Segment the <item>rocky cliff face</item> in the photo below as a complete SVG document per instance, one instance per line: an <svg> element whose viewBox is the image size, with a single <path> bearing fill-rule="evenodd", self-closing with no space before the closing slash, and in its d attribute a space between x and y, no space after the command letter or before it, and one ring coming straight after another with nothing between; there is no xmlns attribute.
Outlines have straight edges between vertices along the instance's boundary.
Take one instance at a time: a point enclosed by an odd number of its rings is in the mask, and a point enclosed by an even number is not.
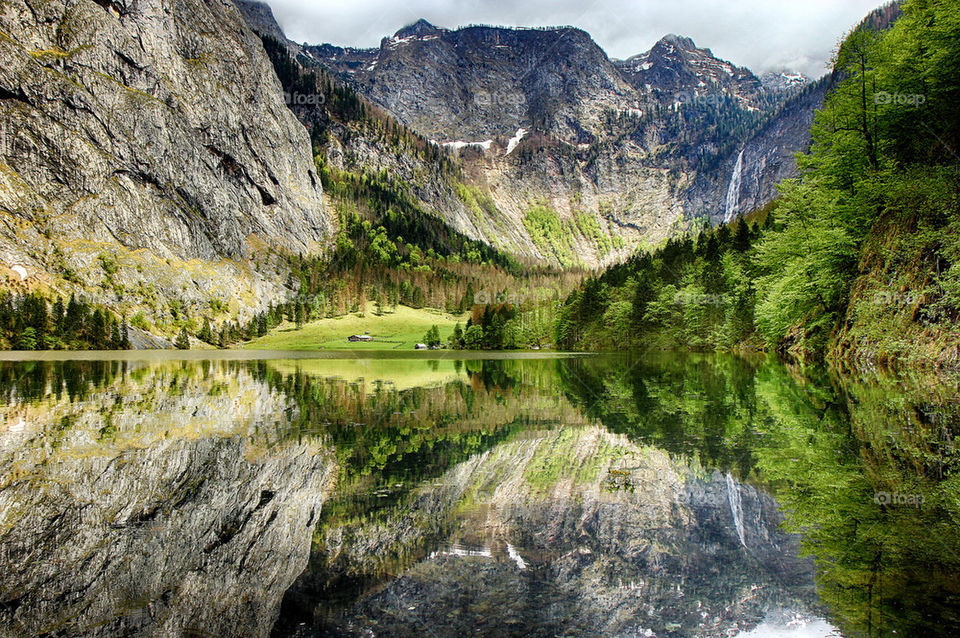
<svg viewBox="0 0 960 638"><path fill-rule="evenodd" d="M777 196L776 186L781 180L798 176L795 155L808 150L811 140L811 129L816 111L822 106L831 85L831 77L827 76L798 90L789 85L785 90L790 96L778 108L777 112L747 139L735 147L724 160L717 171L698 174L693 185L685 195L686 207L691 210L709 210L713 221L726 221L764 206Z"/></svg>
<svg viewBox="0 0 960 638"><path fill-rule="evenodd" d="M326 211L303 117L299 124L255 33L283 38L269 7L261 3L188 0L146 0L140 2L12 0L0 12L0 200L0 272L11 286L24 284L64 295L77 291L121 314L143 310L154 324L173 321L166 303L172 299L190 316L206 312L211 298L234 300L214 321L243 318L290 294L277 252L317 252L329 237L335 213ZM822 93L791 96L796 83L786 76L765 82L682 37L669 35L645 53L623 61L611 60L584 31L573 28L527 29L473 27L452 31L419 21L368 50L287 44L303 65L322 64L397 119L447 151L463 169L458 177L439 177L435 165L402 149L384 147L382 138L344 128L328 139L322 149L331 163L357 172L386 171L408 185L424 209L471 237L516 254L564 266L608 264L708 217L715 222L770 201L776 181L795 172L791 154L806 147L810 114Z"/></svg>
<svg viewBox="0 0 960 638"><path fill-rule="evenodd" d="M709 49L698 48L692 39L671 34L658 41L649 51L622 61L616 61L615 65L634 88L644 94L650 94L660 102L669 104L678 99L689 99L721 93L734 96L746 105L753 105L761 96L765 88L751 71L715 57Z"/></svg>
<svg viewBox="0 0 960 638"><path fill-rule="evenodd" d="M88 375L77 370L89 364L39 365L21 379L0 412L0 552L5 569L0 574L0 636L268 636L284 592L307 563L312 529L333 473L332 457L317 443L276 441L290 402L240 365L224 363L152 365L94 362ZM30 400L30 392L47 399Z"/></svg>
<svg viewBox="0 0 960 638"><path fill-rule="evenodd" d="M120 273L125 293L100 300L115 305L138 298L137 285L156 287L163 297L202 301L219 293L243 299L244 308L269 302L284 294L274 275L254 272L247 261L268 250L315 251L332 229L321 204L322 189L315 172L305 131L285 106L283 93L258 40L231 2L191 0L144 0L136 2L11 0L0 8L0 211L0 256L5 266L18 265L45 284L64 290L102 286L95 256L107 252L131 260L131 271ZM178 277L169 265L196 259L205 262L186 277Z"/></svg>
<svg viewBox="0 0 960 638"><path fill-rule="evenodd" d="M448 30L420 21L383 40L377 49L348 49L327 44L303 47L288 43L303 63L322 65L398 120L445 149L462 163L469 182L489 197L495 210L465 216L456 202L425 198L426 204L465 233L511 251L560 264L602 265L623 258L639 245L657 243L698 219L723 220L727 215L730 185L741 149L748 144L747 175L738 180L738 213L775 197L774 183L794 173L793 154L807 148L814 100L795 99L806 78L781 74L765 83L748 70L719 59L684 37L668 35L647 52L624 61L609 59L587 34L574 28L524 29L481 27ZM279 29L260 5L252 4L244 11L253 27L268 35ZM362 152L366 165L393 168L392 158ZM355 157L348 141L337 157ZM545 237L542 226L558 229Z"/></svg>
<svg viewBox="0 0 960 638"><path fill-rule="evenodd" d="M603 52L586 33L575 28L532 30L474 27L452 31L440 29L422 21L383 40L379 50L364 52L366 65L353 67L341 51L308 47L304 51L318 61L348 76L362 93L425 136L442 142L481 141L499 136L511 137L518 128L540 121L546 130L570 142L589 142L605 108L617 110L636 105L633 93Z"/></svg>

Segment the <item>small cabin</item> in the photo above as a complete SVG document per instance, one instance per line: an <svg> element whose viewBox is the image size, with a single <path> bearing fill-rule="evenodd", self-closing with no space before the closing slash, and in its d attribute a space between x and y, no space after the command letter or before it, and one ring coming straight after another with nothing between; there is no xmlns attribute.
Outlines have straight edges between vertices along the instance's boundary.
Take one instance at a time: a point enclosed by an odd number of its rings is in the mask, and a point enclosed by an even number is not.
<svg viewBox="0 0 960 638"><path fill-rule="evenodd" d="M375 340L371 335L367 334L361 335L352 335L348 337L348 342L371 342Z"/></svg>

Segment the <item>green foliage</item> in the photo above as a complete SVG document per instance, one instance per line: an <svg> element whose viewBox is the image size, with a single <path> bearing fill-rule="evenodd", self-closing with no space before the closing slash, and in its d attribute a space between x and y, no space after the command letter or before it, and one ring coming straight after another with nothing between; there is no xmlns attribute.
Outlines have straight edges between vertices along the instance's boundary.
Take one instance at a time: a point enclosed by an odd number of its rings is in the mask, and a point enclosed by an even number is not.
<svg viewBox="0 0 960 638"><path fill-rule="evenodd" d="M190 341L189 336L185 327L184 326L179 333L174 343L176 348L182 350L190 350Z"/></svg>
<svg viewBox="0 0 960 638"><path fill-rule="evenodd" d="M602 229L595 216L587 213L576 213L574 219L577 227L581 234L594 242L598 249L598 253L600 257L606 256L614 246L611 239Z"/></svg>
<svg viewBox="0 0 960 638"><path fill-rule="evenodd" d="M21 332L18 340L17 341L17 350L35 350L37 345L37 336L35 328L31 326L26 326Z"/></svg>
<svg viewBox="0 0 960 638"><path fill-rule="evenodd" d="M428 347L433 348L439 347L441 343L441 339L439 329L437 325L433 325L427 332L424 337L424 342Z"/></svg>
<svg viewBox="0 0 960 638"><path fill-rule="evenodd" d="M802 178L781 183L781 197L767 213L762 230L750 230L742 220L734 229L705 230L696 239L673 240L651 254L642 254L583 284L563 304L556 327L558 342L565 347L620 347L624 344L649 347L728 348L760 345L806 359L866 346L895 357L909 354L903 334L934 341L942 354L960 346L957 323L960 306L960 275L956 272L960 227L956 222L960 190L955 149L960 148L960 16L954 3L913 0L903 4L903 16L889 31L881 33L872 20L850 33L836 53L834 82L823 108L816 115L811 153L799 157ZM907 304L878 303L876 299L909 299Z"/></svg>
<svg viewBox="0 0 960 638"><path fill-rule="evenodd" d="M454 186L459 197L473 214L475 219L479 223L484 224L486 219L496 219L500 214L491 197L476 186L464 184L460 182L456 182Z"/></svg>
<svg viewBox="0 0 960 638"><path fill-rule="evenodd" d="M152 328L151 324L146 318L145 314L141 311L133 316L130 321L130 325L142 331L149 332Z"/></svg>
<svg viewBox="0 0 960 638"><path fill-rule="evenodd" d="M483 349L484 336L484 331L482 326L473 324L475 325L468 325L464 334L464 348L470 350L479 350Z"/></svg>
<svg viewBox="0 0 960 638"><path fill-rule="evenodd" d="M824 351L830 333L845 307L847 292L854 272L856 248L850 232L840 222L839 206L832 191L807 184L787 183L783 188L784 195L777 214L789 220L786 224L765 236L757 250L758 265L763 275L757 279L756 326L769 345L775 346L794 328L801 329L811 351Z"/></svg>
<svg viewBox="0 0 960 638"><path fill-rule="evenodd" d="M28 350L67 349L77 350L84 349L126 349L130 348L125 321L100 307L93 307L83 300L72 296L66 305L60 297L51 304L39 293L18 296L5 292L0 292L0 347Z"/></svg>
<svg viewBox="0 0 960 638"><path fill-rule="evenodd" d="M98 256L98 260L100 261L101 267L108 277L117 273L119 269L119 265L114 256L106 253L103 253Z"/></svg>
<svg viewBox="0 0 960 638"><path fill-rule="evenodd" d="M570 224L565 224L555 210L543 204L535 204L527 212L523 221L525 227L533 242L544 255L554 255L563 267L574 266L578 261L574 254L573 231Z"/></svg>
<svg viewBox="0 0 960 638"><path fill-rule="evenodd" d="M752 310L754 303L753 277L756 269L752 246L759 232L740 221L735 234L725 227L702 233L695 242L692 238L672 239L651 254L639 253L624 263L610 268L595 279L590 279L562 305L557 319L556 336L558 344L565 348L681 347L691 349L710 349L733 346L752 337L753 331Z"/></svg>

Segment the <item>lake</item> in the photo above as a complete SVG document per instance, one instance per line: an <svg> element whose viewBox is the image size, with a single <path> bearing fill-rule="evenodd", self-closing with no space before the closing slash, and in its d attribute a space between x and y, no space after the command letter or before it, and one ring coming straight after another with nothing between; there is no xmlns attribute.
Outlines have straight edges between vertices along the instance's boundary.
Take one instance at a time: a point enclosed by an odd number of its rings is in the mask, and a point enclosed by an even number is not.
<svg viewBox="0 0 960 638"><path fill-rule="evenodd" d="M960 635L960 454L953 443L960 424L957 379L883 372L855 375L719 355L574 356L453 353L133 353L3 355L0 374L0 636L595 636L791 638Z"/></svg>

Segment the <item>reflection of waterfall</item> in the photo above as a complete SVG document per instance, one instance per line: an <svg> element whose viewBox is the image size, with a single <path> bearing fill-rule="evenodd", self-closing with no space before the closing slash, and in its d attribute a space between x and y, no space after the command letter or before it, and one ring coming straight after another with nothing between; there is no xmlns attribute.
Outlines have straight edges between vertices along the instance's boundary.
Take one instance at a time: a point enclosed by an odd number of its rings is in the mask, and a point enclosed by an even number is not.
<svg viewBox="0 0 960 638"><path fill-rule="evenodd" d="M728 498L732 516L741 544L746 548L743 522L742 501L738 485L730 473L727 473L726 480L728 491Z"/></svg>
<svg viewBox="0 0 960 638"><path fill-rule="evenodd" d="M507 545L507 549L509 557L516 563L519 569L525 569L527 565L524 560L513 546L508 543Z"/></svg>
<svg viewBox="0 0 960 638"><path fill-rule="evenodd" d="M735 214L739 204L739 194L742 174L744 149L740 151L734 167L726 198L726 202L724 222L729 223Z"/></svg>

